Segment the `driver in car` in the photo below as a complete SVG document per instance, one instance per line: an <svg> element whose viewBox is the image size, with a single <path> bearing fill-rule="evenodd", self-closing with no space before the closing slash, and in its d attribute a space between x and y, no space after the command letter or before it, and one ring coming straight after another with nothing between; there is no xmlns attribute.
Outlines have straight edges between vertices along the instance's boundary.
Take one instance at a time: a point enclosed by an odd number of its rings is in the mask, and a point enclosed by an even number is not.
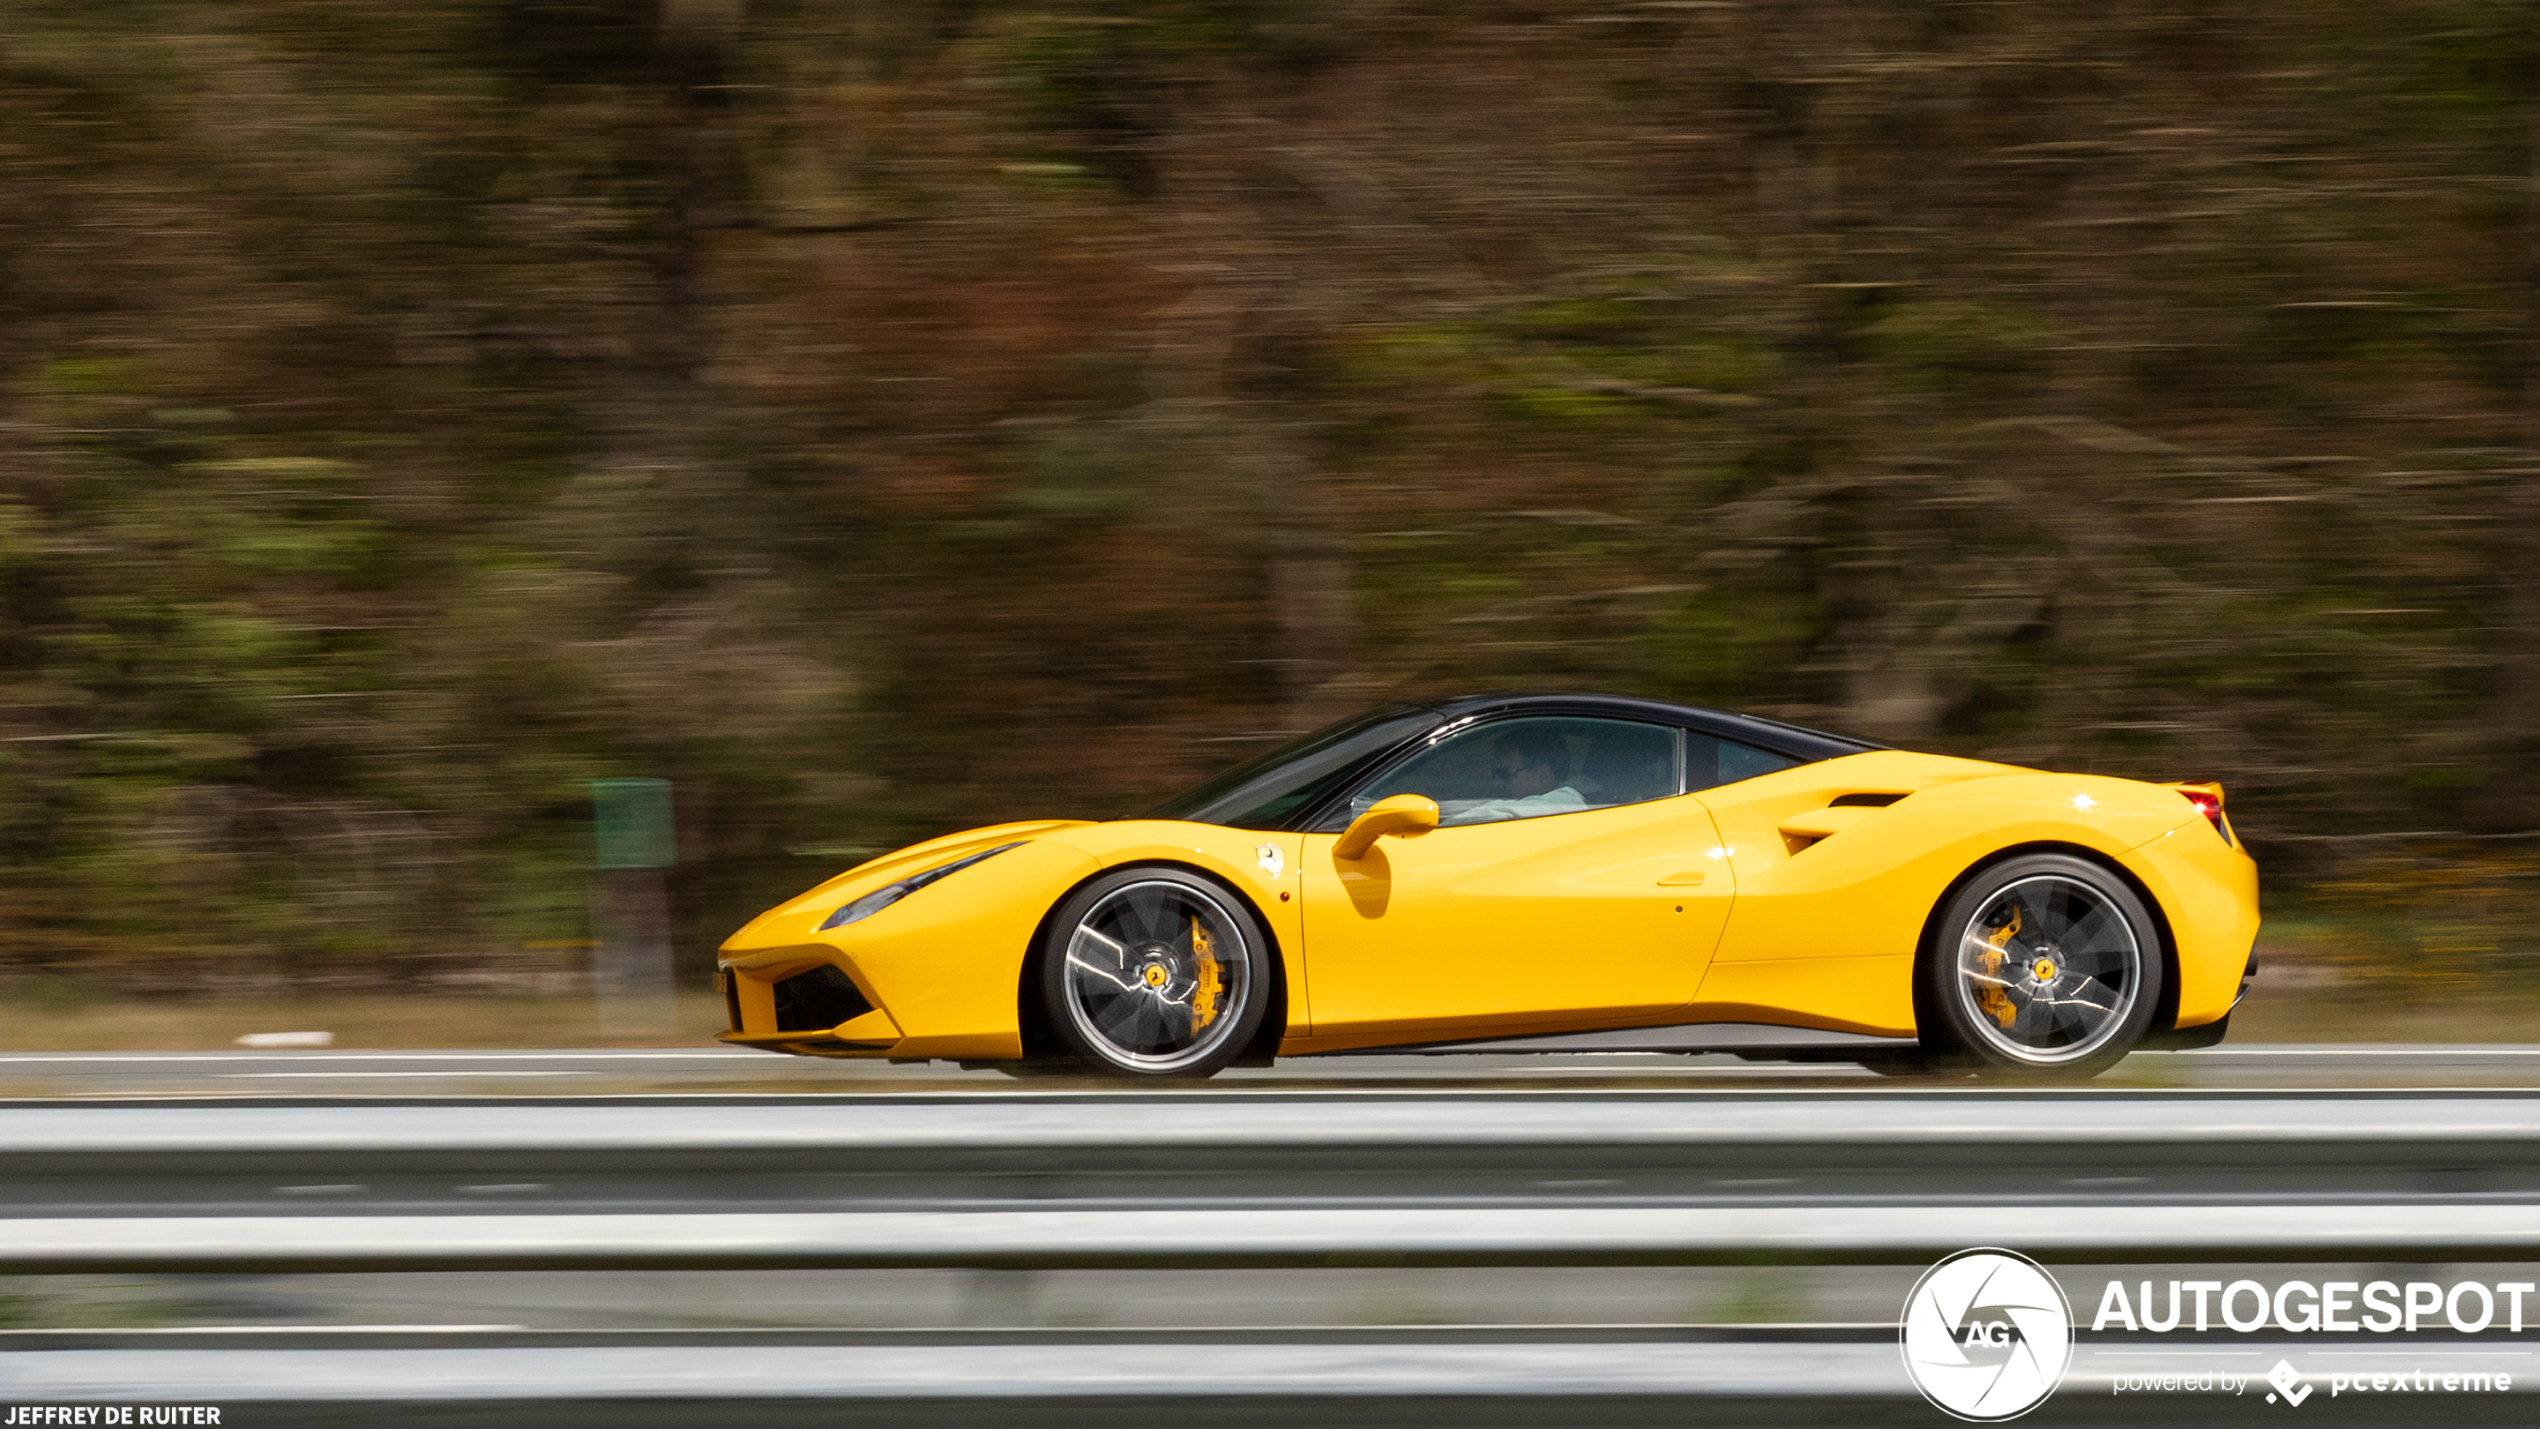
<svg viewBox="0 0 2540 1429"><path fill-rule="evenodd" d="M1555 731L1537 726L1521 727L1501 736L1494 747L1492 771L1494 798L1441 808L1448 822L1459 824L1526 818L1588 808L1586 797L1573 783L1569 742Z"/></svg>

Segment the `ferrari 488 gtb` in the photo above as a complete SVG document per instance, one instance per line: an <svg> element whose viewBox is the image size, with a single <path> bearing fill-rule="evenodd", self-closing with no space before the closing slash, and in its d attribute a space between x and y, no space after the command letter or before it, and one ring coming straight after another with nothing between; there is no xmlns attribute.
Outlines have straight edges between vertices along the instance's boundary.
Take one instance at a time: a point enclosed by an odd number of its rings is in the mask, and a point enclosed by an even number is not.
<svg viewBox="0 0 2540 1429"><path fill-rule="evenodd" d="M1019 822L938 838L869 862L761 915L724 945L720 972L734 1043L822 1056L961 1060L1134 1076L1204 1076L1237 1061L1363 1049L1700 1051L2089 1076L2137 1046L2216 1042L2255 968L2256 875L2211 784L2156 784L1905 752L1746 716L1605 696L1491 696L1378 710L1289 744L1131 820Z"/></svg>

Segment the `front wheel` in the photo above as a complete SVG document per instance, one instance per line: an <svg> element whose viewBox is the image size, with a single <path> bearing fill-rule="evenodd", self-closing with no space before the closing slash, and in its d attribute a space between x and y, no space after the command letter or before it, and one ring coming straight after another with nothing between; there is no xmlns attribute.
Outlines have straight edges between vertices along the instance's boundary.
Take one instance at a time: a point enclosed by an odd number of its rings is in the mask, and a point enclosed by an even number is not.
<svg viewBox="0 0 2540 1429"><path fill-rule="evenodd" d="M1264 1016L1269 990L1266 938L1236 897L1203 877L1169 868L1127 869L1095 879L1069 897L1051 921L1041 953L1039 982L1046 1029L1056 1048L1091 1072L1116 1076L1205 1078L1226 1066L1251 1042Z"/></svg>
<svg viewBox="0 0 2540 1429"><path fill-rule="evenodd" d="M1925 1049L1944 1061L1997 1071L2079 1079L2095 1076L2122 1058L2142 1037L2160 999L2162 968L2157 929L2146 905L2123 881L2098 864L2066 855L2040 854L2011 859L1981 872L1944 905L1922 964L1924 1010L1935 1025L1925 1030Z"/></svg>

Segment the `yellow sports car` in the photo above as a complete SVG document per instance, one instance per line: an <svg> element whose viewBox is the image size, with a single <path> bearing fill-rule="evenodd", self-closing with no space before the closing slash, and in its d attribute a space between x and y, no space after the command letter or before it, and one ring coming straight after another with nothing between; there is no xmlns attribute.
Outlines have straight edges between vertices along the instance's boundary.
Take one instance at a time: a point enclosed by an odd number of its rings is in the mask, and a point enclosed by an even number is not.
<svg viewBox="0 0 2540 1429"><path fill-rule="evenodd" d="M1379 710L1302 738L1130 820L1035 820L947 835L863 864L763 914L725 943L718 974L732 1024L722 1041L799 1054L1065 1067L1127 1077L1205 1077L1233 1063L1361 1049L1706 1051L2092 1075L2139 1045L2210 1045L2255 974L2256 876L2212 784L2152 784L1895 750L1748 716L1610 696L1488 696Z"/></svg>

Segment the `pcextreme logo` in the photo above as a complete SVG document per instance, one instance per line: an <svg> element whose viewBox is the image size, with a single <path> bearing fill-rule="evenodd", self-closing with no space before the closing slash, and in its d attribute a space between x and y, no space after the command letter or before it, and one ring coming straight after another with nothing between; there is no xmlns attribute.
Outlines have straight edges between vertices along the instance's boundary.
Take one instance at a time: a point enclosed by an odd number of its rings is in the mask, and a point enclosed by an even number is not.
<svg viewBox="0 0 2540 1429"><path fill-rule="evenodd" d="M1980 1248L1952 1254L1924 1274L1909 1294L1901 1320L1900 1346L1908 1376L1932 1405L1961 1420L1991 1422L2018 1418L2046 1400L2060 1384L2073 1356L2073 1316L2058 1282L2039 1264L2008 1250Z"/></svg>
<svg viewBox="0 0 2540 1429"><path fill-rule="evenodd" d="M2288 1361L2280 1359L2266 1377L2273 1390L2267 1397L2267 1403L2276 1403L2280 1397L2286 1403L2298 1407L2311 1395L2312 1389Z"/></svg>

